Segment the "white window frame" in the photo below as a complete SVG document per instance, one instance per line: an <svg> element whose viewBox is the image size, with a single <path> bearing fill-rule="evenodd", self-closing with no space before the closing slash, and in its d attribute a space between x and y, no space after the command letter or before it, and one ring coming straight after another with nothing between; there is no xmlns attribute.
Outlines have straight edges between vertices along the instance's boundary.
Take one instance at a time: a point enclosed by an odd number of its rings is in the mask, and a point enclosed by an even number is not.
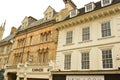
<svg viewBox="0 0 120 80"><path fill-rule="evenodd" d="M83 52L81 53L81 68L82 70L87 70L90 69L90 52ZM84 68L82 64L85 63ZM86 62L88 62L88 64L86 64ZM82 56L84 54L84 57ZM87 58L88 57L88 58ZM87 58L87 59L86 58Z"/></svg>
<svg viewBox="0 0 120 80"><path fill-rule="evenodd" d="M103 59L103 57L102 57L102 67L103 69L112 69L113 68L113 55L112 55L112 49L103 49L101 52L102 52L102 56L103 56L103 51L111 51L111 53L108 53L111 54L111 57L108 58L108 57L105 57L109 55L107 53L105 53L106 54L106 56L104 55L105 58ZM110 68L110 62L108 67L106 67L108 65L108 63L107 64L105 60L110 60L111 59L112 60L111 62L112 64ZM105 61L105 63L103 61ZM110 56L110 55L109 56ZM104 63L104 64L103 63ZM104 65L105 64L105 65Z"/></svg>
<svg viewBox="0 0 120 80"><path fill-rule="evenodd" d="M90 40L90 27L86 27L82 28L82 41L86 41ZM87 30L88 30L88 32L84 32Z"/></svg>
<svg viewBox="0 0 120 80"><path fill-rule="evenodd" d="M77 9L74 9L70 11L70 18L74 17L75 16L77 16ZM72 13L72 12L75 12L74 16Z"/></svg>
<svg viewBox="0 0 120 80"><path fill-rule="evenodd" d="M71 30L72 31L67 31L66 34L66 44L70 44L73 43L73 31Z"/></svg>
<svg viewBox="0 0 120 80"><path fill-rule="evenodd" d="M88 12L94 10L94 3L92 2L86 5L85 6L85 12ZM92 8L88 10L88 6L89 6L92 5L91 7Z"/></svg>
<svg viewBox="0 0 120 80"><path fill-rule="evenodd" d="M101 35L102 39L104 37L112 36L112 34L111 23L111 22L109 21L101 23L101 31ZM103 25L104 25L108 24L109 22L109 26L109 28L106 27L108 27L108 26L102 26ZM108 28L106 29L102 29L102 27L106 28ZM108 33L109 33L109 34L108 35Z"/></svg>
<svg viewBox="0 0 120 80"><path fill-rule="evenodd" d="M103 7L111 4L112 2L112 0L109 0L109 3L104 4L103 2L105 1L101 0L101 6Z"/></svg>
<svg viewBox="0 0 120 80"><path fill-rule="evenodd" d="M64 54L64 70L70 70L71 68L71 60L72 56L69 52L69 54ZM69 62L69 68L67 64L66 65L66 60L65 56L70 56L70 61L67 61L68 64ZM66 68L66 66L67 66L67 67Z"/></svg>

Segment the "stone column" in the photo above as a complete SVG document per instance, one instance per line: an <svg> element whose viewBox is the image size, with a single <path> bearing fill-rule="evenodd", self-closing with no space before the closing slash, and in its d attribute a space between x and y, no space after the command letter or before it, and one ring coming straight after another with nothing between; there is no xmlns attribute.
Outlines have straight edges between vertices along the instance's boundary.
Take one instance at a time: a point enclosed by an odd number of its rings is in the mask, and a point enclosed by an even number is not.
<svg viewBox="0 0 120 80"><path fill-rule="evenodd" d="M24 80L27 80L27 73L25 71L24 76Z"/></svg>
<svg viewBox="0 0 120 80"><path fill-rule="evenodd" d="M8 80L8 76L6 72L4 74L4 80Z"/></svg>
<svg viewBox="0 0 120 80"><path fill-rule="evenodd" d="M17 79L15 80L19 80L19 76L17 74Z"/></svg>

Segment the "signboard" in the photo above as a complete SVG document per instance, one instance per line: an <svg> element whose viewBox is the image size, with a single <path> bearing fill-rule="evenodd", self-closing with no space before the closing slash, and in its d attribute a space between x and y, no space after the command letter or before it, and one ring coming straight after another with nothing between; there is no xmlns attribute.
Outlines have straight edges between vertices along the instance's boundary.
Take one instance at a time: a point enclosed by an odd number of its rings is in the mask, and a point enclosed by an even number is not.
<svg viewBox="0 0 120 80"><path fill-rule="evenodd" d="M43 72L43 68L32 68L32 72Z"/></svg>
<svg viewBox="0 0 120 80"><path fill-rule="evenodd" d="M104 80L104 76L102 75L86 75L74 76L71 75L70 77L70 75L66 77L66 80Z"/></svg>

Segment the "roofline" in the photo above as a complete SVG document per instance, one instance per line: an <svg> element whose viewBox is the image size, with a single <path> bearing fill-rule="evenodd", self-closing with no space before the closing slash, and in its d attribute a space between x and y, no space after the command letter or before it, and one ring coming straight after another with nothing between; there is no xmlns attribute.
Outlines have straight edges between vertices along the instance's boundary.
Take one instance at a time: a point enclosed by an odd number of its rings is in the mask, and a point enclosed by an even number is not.
<svg viewBox="0 0 120 80"><path fill-rule="evenodd" d="M113 4L102 7L99 9L94 10L87 12L83 13L85 14L75 16L71 18L65 19L61 21L55 23L59 23L72 19L83 15L94 12L102 9L108 7L118 4L120 4L120 3L115 3ZM82 8L76 10L79 10L84 8L86 7L82 7ZM96 2L95 4L99 2L102 2L100 1ZM69 15L68 16L69 18Z"/></svg>

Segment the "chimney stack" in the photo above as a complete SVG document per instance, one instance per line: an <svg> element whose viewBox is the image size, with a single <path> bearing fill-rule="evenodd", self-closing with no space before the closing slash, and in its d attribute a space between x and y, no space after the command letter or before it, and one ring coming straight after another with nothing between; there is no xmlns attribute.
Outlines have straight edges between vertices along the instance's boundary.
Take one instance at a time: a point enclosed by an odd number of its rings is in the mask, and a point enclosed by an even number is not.
<svg viewBox="0 0 120 80"><path fill-rule="evenodd" d="M15 34L17 30L14 26L13 28L12 26L10 34Z"/></svg>

